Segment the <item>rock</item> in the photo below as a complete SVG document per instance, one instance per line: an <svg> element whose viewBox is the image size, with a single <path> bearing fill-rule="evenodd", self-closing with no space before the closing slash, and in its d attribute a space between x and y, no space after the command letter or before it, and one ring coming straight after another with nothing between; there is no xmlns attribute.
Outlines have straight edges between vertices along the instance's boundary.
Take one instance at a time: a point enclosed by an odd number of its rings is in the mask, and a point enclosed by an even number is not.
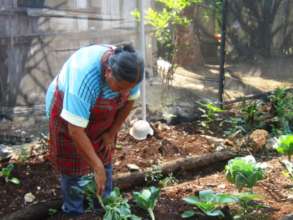
<svg viewBox="0 0 293 220"><path fill-rule="evenodd" d="M250 134L248 138L248 147L250 147L251 148L253 152L258 152L264 149L265 146L267 142L269 137L269 133L265 130L261 129L257 129Z"/></svg>
<svg viewBox="0 0 293 220"><path fill-rule="evenodd" d="M24 196L24 199L25 203L29 203L33 202L36 198L30 191L28 194L27 192Z"/></svg>
<svg viewBox="0 0 293 220"><path fill-rule="evenodd" d="M141 169L135 164L127 164L127 168L131 171L140 171Z"/></svg>
<svg viewBox="0 0 293 220"><path fill-rule="evenodd" d="M281 220L293 220L293 213L289 214L283 217Z"/></svg>
<svg viewBox="0 0 293 220"><path fill-rule="evenodd" d="M4 145L0 144L0 161L2 161L6 159L9 159L10 157L12 152L12 148Z"/></svg>

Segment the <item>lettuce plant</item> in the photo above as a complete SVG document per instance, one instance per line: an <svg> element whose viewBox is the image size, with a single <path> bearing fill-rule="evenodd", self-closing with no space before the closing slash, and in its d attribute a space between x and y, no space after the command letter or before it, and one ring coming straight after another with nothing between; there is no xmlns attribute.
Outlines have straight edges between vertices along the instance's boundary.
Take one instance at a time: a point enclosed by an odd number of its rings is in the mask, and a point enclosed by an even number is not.
<svg viewBox="0 0 293 220"><path fill-rule="evenodd" d="M127 199L124 199L121 194L119 188L114 188L114 189L107 198L103 198L99 196L97 198L100 204L105 211L105 216L104 214L103 220L140 220L140 218L132 214ZM96 185L94 180L92 176L88 175L90 176L85 176L83 177L81 182L80 183L81 188L77 187L73 187L74 192L83 194L88 202L89 209L93 210L96 208L94 207L96 196Z"/></svg>
<svg viewBox="0 0 293 220"><path fill-rule="evenodd" d="M103 220L140 220L141 218L136 216L131 213L130 206L128 203L127 199L124 199L121 194L119 188L114 188L109 197L103 199L100 197L98 197L99 201L101 205L105 211L105 216L104 214Z"/></svg>
<svg viewBox="0 0 293 220"><path fill-rule="evenodd" d="M9 182L13 183L14 184L18 185L20 184L20 180L17 178L12 176L12 172L15 166L13 165L15 164L9 164L8 166L1 169L0 172L0 177L4 177L6 183Z"/></svg>
<svg viewBox="0 0 293 220"><path fill-rule="evenodd" d="M293 135L282 135L284 136L280 136L275 147L278 153L284 154L288 156L288 160L291 161L291 157L293 153Z"/></svg>
<svg viewBox="0 0 293 220"><path fill-rule="evenodd" d="M214 192L211 190L202 190L204 191L200 191L198 196L190 196L182 199L188 204L193 205L197 207L204 213L208 216L219 217L225 218L225 214L221 211L221 207L225 205L238 202L238 200L234 195L228 194L218 194ZM197 213L193 210L189 210L182 213L181 217L186 218L188 218L193 216Z"/></svg>
<svg viewBox="0 0 293 220"><path fill-rule="evenodd" d="M145 189L140 192L134 192L133 194L133 198L134 200L141 208L146 210L149 214L152 220L155 220L154 212L153 211L159 197L160 193L160 189L157 188L152 186L151 188Z"/></svg>
<svg viewBox="0 0 293 220"><path fill-rule="evenodd" d="M253 156L248 156L244 157L240 157L233 159L229 161L225 168L225 174L228 181L236 185L237 189L241 192L242 188L247 187L252 191L253 186L257 183L257 181L261 180L265 178L264 168L262 167L260 163L256 163L256 162Z"/></svg>

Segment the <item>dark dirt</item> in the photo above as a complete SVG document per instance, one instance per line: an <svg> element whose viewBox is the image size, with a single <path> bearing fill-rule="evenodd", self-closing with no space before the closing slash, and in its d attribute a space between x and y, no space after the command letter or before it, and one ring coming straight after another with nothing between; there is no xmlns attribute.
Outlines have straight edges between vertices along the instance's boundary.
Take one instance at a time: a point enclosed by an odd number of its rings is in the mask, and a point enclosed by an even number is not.
<svg viewBox="0 0 293 220"><path fill-rule="evenodd" d="M198 134L193 124L185 124L171 127L165 126L154 126L156 131L154 136L140 142L133 140L127 133L123 132L119 135L118 145L123 147L117 151L114 160L114 172L118 173L128 171L127 164L132 163L137 165L141 168L149 167L159 162L163 162L189 155L200 155L214 150L208 140ZM37 202L60 198L60 193L57 174L52 171L49 163L44 156L29 159L23 164L17 164L15 169L13 175L21 180L20 186L16 186L10 183L6 183L1 177L0 182L0 191L1 195L0 202L0 218L7 214L26 207L31 204L24 204L24 195L29 192L34 194ZM155 214L158 220L173 220L181 219L180 215L182 211L192 208L183 202L182 198L204 189L210 188L217 192L236 192L235 187L226 181L223 171L224 164L215 164L210 167L192 173L180 174L175 173L174 175L180 178L177 185L166 187L162 189L161 196L155 209ZM278 161L278 159L271 159L267 161L270 168L266 179L255 187L255 192L264 195L263 203L271 208L262 211L262 215L267 218L258 218L256 215L254 219L281 219L281 217L293 212L293 202L289 199L289 195L293 193L288 187L293 184L292 180L283 175L283 168ZM148 219L147 214L136 206L133 211L138 215ZM101 218L89 213L77 219L98 219ZM124 192L126 196L130 198L131 192ZM49 219L60 219L55 215Z"/></svg>

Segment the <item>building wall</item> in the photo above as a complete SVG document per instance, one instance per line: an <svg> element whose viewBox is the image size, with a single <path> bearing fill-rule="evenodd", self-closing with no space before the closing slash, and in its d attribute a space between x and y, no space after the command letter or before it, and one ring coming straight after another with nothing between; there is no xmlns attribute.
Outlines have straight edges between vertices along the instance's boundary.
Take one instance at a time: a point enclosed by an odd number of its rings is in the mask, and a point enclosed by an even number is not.
<svg viewBox="0 0 293 220"><path fill-rule="evenodd" d="M96 43L102 43L119 44L125 42L131 42L138 47L138 31L137 24L130 13L137 7L138 0L116 0L4 0L0 0L0 94L0 110L5 111L16 106L34 106L43 104L46 90L49 83L59 71L62 65L71 54L80 47ZM149 66L152 62L152 57L151 48L148 47L146 55ZM150 6L151 0L145 1L145 8ZM146 37L147 42L151 42L150 37Z"/></svg>

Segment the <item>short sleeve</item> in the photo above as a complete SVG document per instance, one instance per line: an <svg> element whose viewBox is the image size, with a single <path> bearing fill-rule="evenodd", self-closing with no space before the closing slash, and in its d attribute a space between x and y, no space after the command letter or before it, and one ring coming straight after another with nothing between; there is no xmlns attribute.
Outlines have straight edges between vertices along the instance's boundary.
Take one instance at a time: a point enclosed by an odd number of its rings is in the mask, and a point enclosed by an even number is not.
<svg viewBox="0 0 293 220"><path fill-rule="evenodd" d="M90 110L91 105L83 100L79 97L70 93L65 93L63 101L63 108L61 113L61 117L65 120L74 125L77 126L85 128L89 124Z"/></svg>
<svg viewBox="0 0 293 220"><path fill-rule="evenodd" d="M140 84L138 84L130 90L130 94L128 100L135 100L139 98L140 96Z"/></svg>

